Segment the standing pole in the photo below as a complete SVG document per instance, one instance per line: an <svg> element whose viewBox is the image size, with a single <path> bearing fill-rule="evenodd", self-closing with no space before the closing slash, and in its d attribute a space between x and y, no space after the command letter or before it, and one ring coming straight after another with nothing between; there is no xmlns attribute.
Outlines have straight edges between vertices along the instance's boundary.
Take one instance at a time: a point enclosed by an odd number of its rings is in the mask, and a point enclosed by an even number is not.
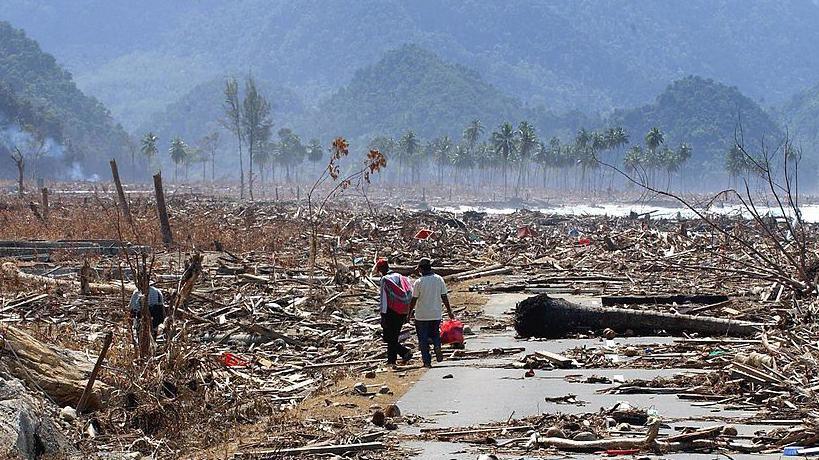
<svg viewBox="0 0 819 460"><path fill-rule="evenodd" d="M163 241L166 247L170 247L173 243L172 235L162 184L161 171L153 176L155 190L157 210L160 222Z"/></svg>
<svg viewBox="0 0 819 460"><path fill-rule="evenodd" d="M48 188L44 186L41 190L42 198L42 214L44 222L47 224L49 217L49 213Z"/></svg>
<svg viewBox="0 0 819 460"><path fill-rule="evenodd" d="M133 227L133 222L129 207L129 205L124 192L120 178L118 172L117 162L113 159L110 161L110 165L114 182L116 187L120 208L128 223Z"/></svg>
<svg viewBox="0 0 819 460"><path fill-rule="evenodd" d="M110 331L105 335L103 346L93 369L89 377L88 381L79 401L76 408L77 413L82 413L92 393L94 383L112 342L112 334Z"/></svg>

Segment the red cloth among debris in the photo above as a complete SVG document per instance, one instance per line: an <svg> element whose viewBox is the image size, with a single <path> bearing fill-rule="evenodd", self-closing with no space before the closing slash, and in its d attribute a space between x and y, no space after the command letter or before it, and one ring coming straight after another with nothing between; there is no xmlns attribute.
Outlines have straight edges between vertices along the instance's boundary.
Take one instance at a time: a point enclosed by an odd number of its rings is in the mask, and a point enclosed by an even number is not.
<svg viewBox="0 0 819 460"><path fill-rule="evenodd" d="M440 329L441 343L443 344L464 343L464 326L462 322L457 320L447 320L442 323Z"/></svg>

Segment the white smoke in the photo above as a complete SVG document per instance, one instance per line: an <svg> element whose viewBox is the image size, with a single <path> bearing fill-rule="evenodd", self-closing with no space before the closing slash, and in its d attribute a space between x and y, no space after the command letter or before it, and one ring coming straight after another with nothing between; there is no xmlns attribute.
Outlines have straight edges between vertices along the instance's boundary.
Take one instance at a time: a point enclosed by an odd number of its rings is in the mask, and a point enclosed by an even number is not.
<svg viewBox="0 0 819 460"><path fill-rule="evenodd" d="M0 150L5 150L12 152L18 149L25 155L30 154L30 151L34 148L37 141L32 133L21 128L19 124L15 122L10 122L0 113ZM64 159L65 150L64 146L59 142L49 136L43 142L40 155L40 160L48 158L58 160ZM83 174L81 166L77 162L73 162L65 175L73 180L87 180L95 181L100 178L95 175L87 177ZM27 164L32 158L26 158Z"/></svg>
<svg viewBox="0 0 819 460"><path fill-rule="evenodd" d="M85 174L80 163L75 161L71 163L71 165L67 172L67 178L72 181L79 181L98 182L100 179L97 174L92 174L89 176Z"/></svg>
<svg viewBox="0 0 819 460"><path fill-rule="evenodd" d="M9 151L14 151L15 148L20 148L21 151L25 150L25 146L29 145L33 142L33 138L31 134L21 129L16 123L10 124L0 127L0 144ZM4 120L0 120L1 123Z"/></svg>

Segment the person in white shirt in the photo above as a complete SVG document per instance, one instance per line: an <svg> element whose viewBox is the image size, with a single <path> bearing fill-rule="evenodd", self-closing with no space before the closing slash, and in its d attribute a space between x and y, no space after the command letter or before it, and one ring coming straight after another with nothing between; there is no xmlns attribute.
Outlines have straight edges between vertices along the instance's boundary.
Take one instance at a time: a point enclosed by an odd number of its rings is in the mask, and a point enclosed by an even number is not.
<svg viewBox="0 0 819 460"><path fill-rule="evenodd" d="M440 328L442 317L442 306L446 307L450 320L455 318L448 297L448 292L443 278L433 272L431 260L427 258L422 258L417 265L421 274L420 278L416 280L413 286L412 300L410 306L410 311L414 313L416 331L424 367L431 367L431 357L428 343L432 341L437 362L441 362L443 358L441 347Z"/></svg>

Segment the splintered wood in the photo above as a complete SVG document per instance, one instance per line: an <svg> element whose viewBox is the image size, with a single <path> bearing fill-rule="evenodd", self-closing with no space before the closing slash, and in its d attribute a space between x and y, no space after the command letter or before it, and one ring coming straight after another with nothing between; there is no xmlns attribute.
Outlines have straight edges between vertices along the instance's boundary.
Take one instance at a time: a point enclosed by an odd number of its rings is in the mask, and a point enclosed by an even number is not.
<svg viewBox="0 0 819 460"><path fill-rule="evenodd" d="M700 427L672 436L660 435L646 413L586 414L584 419L553 415L492 425L422 432L421 438L483 443L491 433L497 448L514 455L534 450L661 452L724 450L735 452L773 452L788 444L817 442L819 333L815 296L796 295L783 274L767 277L721 234L698 220L552 216L525 210L506 215L404 210L385 206L374 210L352 201L329 205L319 220L317 270L310 271L309 251L312 222L301 203L246 203L176 191L165 196L158 181L156 191L164 197L158 213L150 194L128 199L121 187L114 196L63 197L52 190L47 222L16 200L0 208L4 226L0 227L0 332L5 342L0 373L26 382L61 405L75 406L88 387L87 410L97 411L77 424L76 443L91 451L130 448L168 459L205 448L225 448L225 439L237 440L228 450L238 458L277 458L310 455L347 455L359 458L404 458L396 436L387 436L367 415L331 419L301 418L297 404L323 392L353 393L353 388L334 388L339 378L369 373L385 362L377 300L379 288L371 270L377 258L388 258L397 271L411 275L420 257L430 257L448 282L470 287L471 293L571 294L599 301L628 320L615 327L596 321L585 324L586 330L560 331L580 337L638 333L646 319L681 336L666 343L636 347L612 342L555 353L529 353L509 366L516 369L614 368L618 367L699 369L698 375L649 381L610 381L612 394L673 392L698 404L726 403L757 412L753 420L786 425L740 444L724 425ZM138 358L129 302L136 285L127 261L142 254L154 255L153 283L165 293L169 317L151 344L153 355ZM447 359L464 361L521 354L526 347L447 351ZM754 228L725 217L720 224L741 233L761 251L768 244ZM622 434L606 424L620 416L641 422L639 431ZM724 325L737 326L743 338L698 337L691 332L721 332ZM246 441L239 439L249 426L266 432ZM512 320L499 320L485 329L510 329ZM374 393L366 385L358 397L365 399ZM567 439L570 432L589 432L576 439Z"/></svg>

